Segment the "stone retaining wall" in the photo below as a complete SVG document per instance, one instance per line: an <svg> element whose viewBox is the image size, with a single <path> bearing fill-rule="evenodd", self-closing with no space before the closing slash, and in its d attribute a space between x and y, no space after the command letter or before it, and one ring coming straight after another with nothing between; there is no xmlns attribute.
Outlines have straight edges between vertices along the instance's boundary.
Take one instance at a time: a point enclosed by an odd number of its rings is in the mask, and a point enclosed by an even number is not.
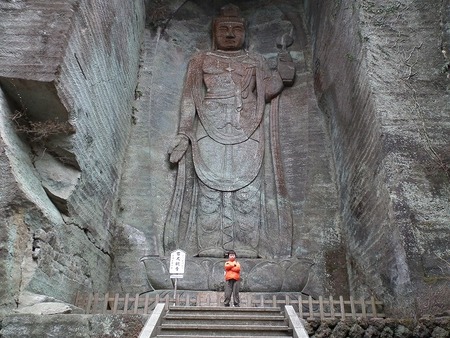
<svg viewBox="0 0 450 338"><path fill-rule="evenodd" d="M65 314L57 315L12 315L0 318L0 336L4 338L15 338L19 337L24 338L49 337L68 338L134 338L138 337L148 317L143 315L87 315Z"/></svg>
<svg viewBox="0 0 450 338"><path fill-rule="evenodd" d="M363 338L376 337L389 338L393 337L404 338L444 338L449 337L450 331L450 317L430 317L422 317L418 322L410 319L399 320L391 319L362 319L341 321L337 319L324 321L316 320L310 320L306 321L305 328L311 338Z"/></svg>
<svg viewBox="0 0 450 338"><path fill-rule="evenodd" d="M57 315L11 315L0 318L0 336L4 338L14 338L19 337L23 338L46 337L71 338L137 338L149 315L93 315L59 314ZM316 320L309 320L304 323L307 332L311 338L368 338L372 337L389 338L448 338L450 333L450 316L441 317L424 317L417 321L406 319L402 320L386 319L351 320L341 321L337 319L324 321Z"/></svg>

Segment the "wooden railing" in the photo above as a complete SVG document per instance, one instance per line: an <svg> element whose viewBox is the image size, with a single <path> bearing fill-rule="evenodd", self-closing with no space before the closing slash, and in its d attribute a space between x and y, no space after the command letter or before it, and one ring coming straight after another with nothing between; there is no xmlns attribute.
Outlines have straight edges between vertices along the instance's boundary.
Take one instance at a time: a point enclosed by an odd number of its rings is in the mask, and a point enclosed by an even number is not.
<svg viewBox="0 0 450 338"><path fill-rule="evenodd" d="M300 317L309 319L318 318L322 319L331 318L338 318L343 320L347 318L385 318L383 303L372 297L368 299L355 299L351 296L347 301L341 296L337 298L320 296L317 300L310 296L286 294L261 294L241 293L241 307L281 307L291 304ZM173 292L133 294L108 293L104 294L94 293L78 293L76 298L75 305L85 310L86 314L150 314L158 303L164 303L167 310L171 305L184 306L221 306L223 302L223 293L217 292L184 292L174 298Z"/></svg>

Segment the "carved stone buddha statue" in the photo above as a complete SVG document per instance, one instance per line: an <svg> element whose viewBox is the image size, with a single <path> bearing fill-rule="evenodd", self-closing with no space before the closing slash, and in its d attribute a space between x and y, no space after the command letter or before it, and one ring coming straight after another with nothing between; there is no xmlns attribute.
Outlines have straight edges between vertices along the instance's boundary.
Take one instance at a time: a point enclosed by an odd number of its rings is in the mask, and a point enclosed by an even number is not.
<svg viewBox="0 0 450 338"><path fill-rule="evenodd" d="M237 6L229 5L222 8L220 14L213 22L213 50L196 53L189 62L181 99L178 134L170 151L170 161L178 164L177 180L170 209L165 223L164 236L164 252L167 257L175 248L184 250L188 257L186 264L192 268L190 277L182 280L185 289L215 289L223 279L223 256L229 250L237 251L243 265L243 274L250 284L249 290L266 290L258 281L266 280L270 291L285 290L300 290L304 264L292 257L292 214L281 162L278 128L278 97L285 86L293 83L295 72L294 64L288 52L284 50L278 54L278 70L271 70L263 56L243 49L246 35L245 23ZM155 281L161 273L156 272L159 262L156 258L145 263L153 273L148 278ZM202 269L206 271L206 277L200 277ZM294 288L288 283L297 283Z"/></svg>

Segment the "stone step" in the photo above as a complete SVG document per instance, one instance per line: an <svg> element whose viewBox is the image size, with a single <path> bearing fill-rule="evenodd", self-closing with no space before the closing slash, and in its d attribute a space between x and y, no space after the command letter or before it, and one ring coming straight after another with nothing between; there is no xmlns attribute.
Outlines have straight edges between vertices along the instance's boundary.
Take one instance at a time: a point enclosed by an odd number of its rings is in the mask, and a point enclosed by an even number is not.
<svg viewBox="0 0 450 338"><path fill-rule="evenodd" d="M263 337L278 335L276 336L292 337L292 329L286 325L280 326L282 325L230 325L204 324L200 325L194 324L191 325L187 324L176 324L162 323L160 335L192 336L203 335L213 337L220 335L233 337L238 336L265 336Z"/></svg>
<svg viewBox="0 0 450 338"><path fill-rule="evenodd" d="M225 319L222 317L218 317L216 318L207 319L201 318L194 318L186 320L183 319L166 321L168 323L175 325L184 325L182 324L191 325L210 325L214 323L219 323L222 325L253 325L268 326L287 325L283 317L281 320L262 320L247 318L249 319Z"/></svg>
<svg viewBox="0 0 450 338"><path fill-rule="evenodd" d="M224 324L236 324L243 325L247 324L262 325L269 325L286 324L286 319L283 315L247 314L239 313L241 314L223 314L219 316L217 314L203 313L168 313L163 318L172 323L182 322L190 324L205 324L214 321L219 321Z"/></svg>
<svg viewBox="0 0 450 338"><path fill-rule="evenodd" d="M281 307L235 307L213 306L200 306L196 307L190 306L170 306L168 313L174 313L178 312L189 313L209 313L217 315L233 313L242 313L265 314L281 314Z"/></svg>
<svg viewBox="0 0 450 338"><path fill-rule="evenodd" d="M189 324L183 323L179 324L167 323L161 323L161 334L183 334L188 335L199 334L205 334L211 331L215 335L245 335L247 333L263 335L267 333L275 333L278 335L284 334L284 335L292 333L292 330L286 325L237 325L215 324Z"/></svg>
<svg viewBox="0 0 450 338"><path fill-rule="evenodd" d="M257 338L281 338L292 337L292 335L288 335L288 336L284 335L280 336L280 335L275 336L271 335L253 335L255 334L249 335L236 335L232 336L228 335L213 335L215 336L207 335L198 335L198 334L194 336L197 338L212 338L210 337L219 338L231 338L229 337L236 338L246 338L250 337ZM170 335L162 334L155 337L160 338L185 338L194 337L191 335L180 335L178 334L174 335Z"/></svg>
<svg viewBox="0 0 450 338"><path fill-rule="evenodd" d="M286 318L282 313L279 307L262 308L258 307L234 307L212 306L200 307L178 306L171 306L165 315L160 326L158 338L170 337L234 337L263 337L267 338L292 337L292 330L287 324Z"/></svg>

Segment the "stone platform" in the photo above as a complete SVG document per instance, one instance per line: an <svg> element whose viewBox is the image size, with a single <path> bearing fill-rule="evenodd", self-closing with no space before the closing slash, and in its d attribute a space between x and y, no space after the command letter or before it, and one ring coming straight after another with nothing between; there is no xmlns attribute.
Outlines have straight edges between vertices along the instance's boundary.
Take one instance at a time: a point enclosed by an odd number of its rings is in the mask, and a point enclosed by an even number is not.
<svg viewBox="0 0 450 338"><path fill-rule="evenodd" d="M301 292L306 286L309 278L310 270L314 263L308 259L293 258L285 259L264 259L242 258L239 261L241 265L241 291L246 292ZM185 272L182 278L177 280L177 287L181 290L203 290L220 291L224 289L224 259L203 257L187 257L186 260ZM173 281L170 277L169 270L170 257L147 256L142 259L145 266L147 278L150 285L154 290L167 289L173 289Z"/></svg>

